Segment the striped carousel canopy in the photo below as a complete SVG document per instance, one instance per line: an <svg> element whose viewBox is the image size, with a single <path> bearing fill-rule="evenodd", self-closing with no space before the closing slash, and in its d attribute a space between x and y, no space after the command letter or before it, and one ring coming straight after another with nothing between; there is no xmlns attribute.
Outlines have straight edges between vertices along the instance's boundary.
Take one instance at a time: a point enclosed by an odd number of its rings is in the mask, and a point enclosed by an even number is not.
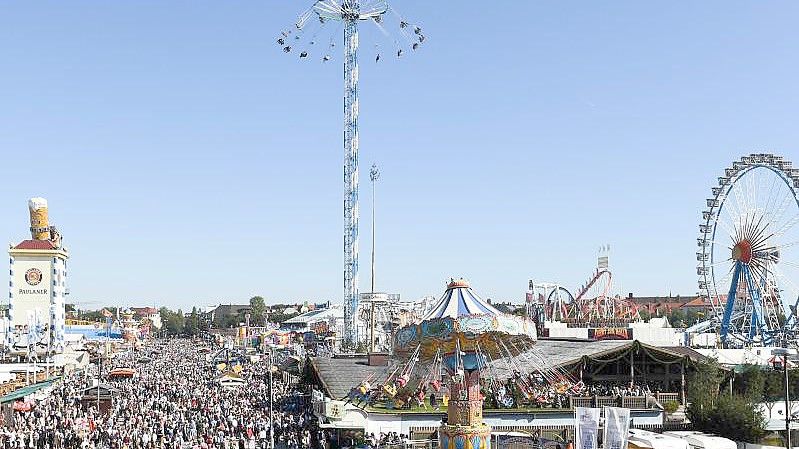
<svg viewBox="0 0 799 449"><path fill-rule="evenodd" d="M457 280L453 280L448 284L445 292L439 301L427 315L422 320L427 320L446 317L453 318L468 315L502 315L502 313L478 296L472 289L467 281L461 279Z"/></svg>

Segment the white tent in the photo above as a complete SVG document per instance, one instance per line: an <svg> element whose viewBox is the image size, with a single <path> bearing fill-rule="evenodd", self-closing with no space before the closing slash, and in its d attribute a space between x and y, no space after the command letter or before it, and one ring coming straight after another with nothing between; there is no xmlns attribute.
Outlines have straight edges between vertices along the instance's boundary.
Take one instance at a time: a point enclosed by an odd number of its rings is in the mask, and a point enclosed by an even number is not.
<svg viewBox="0 0 799 449"><path fill-rule="evenodd" d="M245 385L246 382L238 376L232 373L227 373L220 377L216 380L218 384L224 388L228 388L228 389L241 387Z"/></svg>

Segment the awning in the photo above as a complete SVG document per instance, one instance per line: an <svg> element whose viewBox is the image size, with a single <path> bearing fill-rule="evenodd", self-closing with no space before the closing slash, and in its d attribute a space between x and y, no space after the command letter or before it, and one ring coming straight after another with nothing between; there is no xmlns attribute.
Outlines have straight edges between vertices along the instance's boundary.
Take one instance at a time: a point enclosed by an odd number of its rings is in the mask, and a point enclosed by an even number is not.
<svg viewBox="0 0 799 449"><path fill-rule="evenodd" d="M132 377L136 374L136 370L131 368L118 368L111 370L109 373L109 377Z"/></svg>
<svg viewBox="0 0 799 449"><path fill-rule="evenodd" d="M0 404L2 404L17 400L34 393L53 384L59 378L55 377L47 380L36 384L23 387L12 392L4 396L0 397Z"/></svg>

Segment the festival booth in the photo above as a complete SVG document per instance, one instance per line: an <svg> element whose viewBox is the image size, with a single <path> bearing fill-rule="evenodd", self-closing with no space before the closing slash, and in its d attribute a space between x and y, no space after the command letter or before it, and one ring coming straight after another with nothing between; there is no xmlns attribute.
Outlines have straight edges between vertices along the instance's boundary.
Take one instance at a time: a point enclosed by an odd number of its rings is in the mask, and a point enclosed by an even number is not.
<svg viewBox="0 0 799 449"><path fill-rule="evenodd" d="M237 372L229 371L216 379L216 382L222 387L226 389L233 389L243 387L246 383L240 376Z"/></svg>
<svg viewBox="0 0 799 449"><path fill-rule="evenodd" d="M22 387L10 393L0 397L0 426L12 420L14 412L21 412L28 411L35 406L35 396L51 386L56 379L55 378L35 384Z"/></svg>
<svg viewBox="0 0 799 449"><path fill-rule="evenodd" d="M107 414L110 410L112 406L113 398L118 395L118 390L110 385L102 383L100 384L89 387L82 390L80 399L81 405L84 409L88 409L91 407L99 407L100 413Z"/></svg>
<svg viewBox="0 0 799 449"><path fill-rule="evenodd" d="M114 380L123 379L128 379L133 378L136 374L136 370L131 368L125 368L121 367L117 368L111 370L108 375L110 379Z"/></svg>

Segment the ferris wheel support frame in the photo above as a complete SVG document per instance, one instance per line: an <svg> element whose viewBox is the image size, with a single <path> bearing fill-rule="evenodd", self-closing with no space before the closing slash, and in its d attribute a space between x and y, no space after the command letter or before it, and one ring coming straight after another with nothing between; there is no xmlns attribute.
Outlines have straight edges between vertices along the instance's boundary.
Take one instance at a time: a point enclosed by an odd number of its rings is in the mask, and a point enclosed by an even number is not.
<svg viewBox="0 0 799 449"><path fill-rule="evenodd" d="M752 294L752 314L747 337L751 340L759 333L762 337L764 344L768 345L772 343L774 338L774 331L769 331L763 318L763 306L759 289L754 288L754 284L750 270L747 265L739 261L736 261L729 291L720 327L720 334L722 341L726 341L729 335L732 318L734 310L735 299L742 274L749 290Z"/></svg>

